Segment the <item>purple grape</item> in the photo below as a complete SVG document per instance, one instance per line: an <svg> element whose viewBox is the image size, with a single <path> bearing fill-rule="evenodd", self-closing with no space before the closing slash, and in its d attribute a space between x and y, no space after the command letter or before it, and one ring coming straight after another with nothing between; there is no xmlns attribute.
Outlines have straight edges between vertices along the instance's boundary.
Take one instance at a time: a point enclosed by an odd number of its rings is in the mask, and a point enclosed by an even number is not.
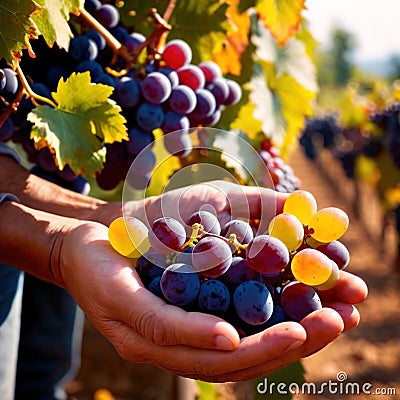
<svg viewBox="0 0 400 400"><path fill-rule="evenodd" d="M91 13L99 9L102 5L101 1L99 0L85 0L84 5L85 9L86 9Z"/></svg>
<svg viewBox="0 0 400 400"><path fill-rule="evenodd" d="M199 241L194 247L192 255L192 264L194 268L199 274L201 277L210 278L215 278L226 272L230 266L232 261L232 253L230 247L225 241L218 237L206 236Z"/></svg>
<svg viewBox="0 0 400 400"><path fill-rule="evenodd" d="M154 142L155 138L153 133L144 131L138 128L132 128L128 130L128 135L130 140L125 144L126 150L131 154L136 156L138 154L145 148L148 146L151 147L150 145Z"/></svg>
<svg viewBox="0 0 400 400"><path fill-rule="evenodd" d="M184 228L176 219L169 217L162 217L154 221L148 235L150 243L154 250L162 254L168 254L174 251L179 251L185 242L186 238L186 233Z"/></svg>
<svg viewBox="0 0 400 400"><path fill-rule="evenodd" d="M215 215L210 212L204 210L200 210L190 215L186 222L187 228L188 236L190 236L192 229L193 224L197 223L202 225L206 232L219 235L221 230L220 224L218 220Z"/></svg>
<svg viewBox="0 0 400 400"><path fill-rule="evenodd" d="M292 320L297 322L301 320L309 314L314 311L321 309L322 307L321 301L315 289L310 286L304 284L297 281L292 281L283 288L281 296L281 304L285 312Z"/></svg>
<svg viewBox="0 0 400 400"><path fill-rule="evenodd" d="M96 44L93 40L86 36L82 35L83 36L78 36L73 39L70 44L69 53L73 59L77 61L88 60L88 59L92 60L96 59L98 53L98 49Z"/></svg>
<svg viewBox="0 0 400 400"><path fill-rule="evenodd" d="M6 101L12 101L16 94L18 89L18 80L16 74L12 69L8 68L3 68L5 69L0 70L1 74L2 84L0 84L4 87L0 90L0 95L4 97Z"/></svg>
<svg viewBox="0 0 400 400"><path fill-rule="evenodd" d="M71 182L73 181L78 177L68 164L66 164L63 169L58 171L58 176L62 179L66 181L70 181Z"/></svg>
<svg viewBox="0 0 400 400"><path fill-rule="evenodd" d="M181 158L187 157L191 153L193 146L191 138L189 134L183 130L179 130L181 131L176 131L163 135L163 142L166 149L169 153Z"/></svg>
<svg viewBox="0 0 400 400"><path fill-rule="evenodd" d="M203 72L207 83L215 80L219 78L222 78L222 73L221 69L218 64L212 61L206 61L199 64L199 67Z"/></svg>
<svg viewBox="0 0 400 400"><path fill-rule="evenodd" d="M116 27L119 22L120 18L120 14L117 8L114 6L110 4L105 4L100 7L100 8L96 10L94 16L95 14L96 19L106 28L112 28Z"/></svg>
<svg viewBox="0 0 400 400"><path fill-rule="evenodd" d="M159 255L158 253L149 251L138 258L136 264L135 269L143 283L146 287L155 277L161 277L166 267L165 256Z"/></svg>
<svg viewBox="0 0 400 400"><path fill-rule="evenodd" d="M234 292L233 299L233 303L238 316L245 322L251 325L260 325L266 322L272 315L274 306L272 297L267 287L263 284L254 280L249 280L238 285Z"/></svg>
<svg viewBox="0 0 400 400"><path fill-rule="evenodd" d="M176 131L181 131L186 132L189 130L190 124L188 117L184 115L171 111L168 111L165 115L164 121L162 127L161 127L164 133L167 134Z"/></svg>
<svg viewBox="0 0 400 400"><path fill-rule="evenodd" d="M222 317L228 310L230 303L230 294L228 289L225 284L218 280L214 279L208 279L201 284L197 302L199 309L203 312L208 313Z"/></svg>
<svg viewBox="0 0 400 400"><path fill-rule="evenodd" d="M190 46L184 41L180 39L176 39L168 42L165 47L163 51L163 58L167 65L172 69L176 70L191 62L192 56L192 52Z"/></svg>
<svg viewBox="0 0 400 400"><path fill-rule="evenodd" d="M46 78L45 78L47 86L52 90L56 90L59 82L62 77L65 80L70 76L72 71L65 65L56 64L52 66L51 66L46 73Z"/></svg>
<svg viewBox="0 0 400 400"><path fill-rule="evenodd" d="M141 176L145 176L150 173L153 169L155 165L156 161L156 157L154 153L151 149L146 149L143 151L138 155L136 157L134 161L133 168L133 172L137 175Z"/></svg>
<svg viewBox="0 0 400 400"><path fill-rule="evenodd" d="M204 88L205 83L205 79L204 74L200 68L193 64L189 64L182 67L177 70L178 75L180 84L188 86L195 91L199 89Z"/></svg>
<svg viewBox="0 0 400 400"><path fill-rule="evenodd" d="M188 265L175 263L165 269L161 278L160 284L162 292L166 299L171 303L178 306L187 306L194 302L198 296L200 288L200 281L199 277L192 267Z"/></svg>
<svg viewBox="0 0 400 400"><path fill-rule="evenodd" d="M205 127L210 126L214 126L217 124L221 117L221 111L218 109L210 116L205 117L197 120L197 123Z"/></svg>
<svg viewBox="0 0 400 400"><path fill-rule="evenodd" d="M171 92L171 85L170 81L167 76L159 72L152 72L145 77L141 84L141 91L144 97L149 103L156 104L161 104L170 96Z"/></svg>
<svg viewBox="0 0 400 400"><path fill-rule="evenodd" d="M161 276L157 276L147 285L147 289L152 293L158 297L164 299L165 299L161 287Z"/></svg>
<svg viewBox="0 0 400 400"><path fill-rule="evenodd" d="M215 99L213 95L209 90L205 89L197 89L196 92L196 97L197 103L195 108L191 114L190 113L190 118L196 121L211 116L215 112L216 108L216 103Z"/></svg>
<svg viewBox="0 0 400 400"><path fill-rule="evenodd" d="M197 100L195 92L189 87L185 85L179 85L173 89L169 98L168 101L171 110L181 114L189 114L196 108Z"/></svg>
<svg viewBox="0 0 400 400"><path fill-rule="evenodd" d="M142 129L146 131L151 132L156 129L161 127L164 119L164 113L162 107L159 105L152 104L145 102L140 105L137 110L136 115L136 119L138 126Z"/></svg>
<svg viewBox="0 0 400 400"><path fill-rule="evenodd" d="M146 37L142 34L138 32L133 32L133 33L125 35L123 39L122 38L122 42L129 52L134 53L139 47L142 44L146 41Z"/></svg>
<svg viewBox="0 0 400 400"><path fill-rule="evenodd" d="M193 248L189 247L186 247L181 253L179 253L176 259L177 264L178 263L182 263L190 265L192 265L192 256Z"/></svg>
<svg viewBox="0 0 400 400"><path fill-rule="evenodd" d="M242 220L232 220L227 223L224 226L221 230L221 236L229 238L231 234L235 234L238 241L242 244L246 244L250 243L254 236L253 231L250 225L246 222Z"/></svg>
<svg viewBox="0 0 400 400"><path fill-rule="evenodd" d="M125 76L118 81L117 82L115 95L117 103L124 108L128 108L136 106L139 102L141 98L140 86L137 80L133 78Z"/></svg>
<svg viewBox="0 0 400 400"><path fill-rule="evenodd" d="M279 323L287 321L289 319L283 308L283 307L278 304L274 304L274 308L271 317L267 320L265 328L266 329Z"/></svg>
<svg viewBox="0 0 400 400"><path fill-rule="evenodd" d="M58 167L56 166L54 156L50 149L46 147L43 147L38 153L37 158L37 162L38 164L44 171L49 172L53 172L58 171ZM73 178L76 178L76 176L74 173L75 177Z"/></svg>
<svg viewBox="0 0 400 400"><path fill-rule="evenodd" d="M242 96L242 91L240 85L236 82L232 80L226 79L226 82L228 86L229 90L229 94L227 98L223 104L226 105L232 105L237 104L240 100Z"/></svg>
<svg viewBox="0 0 400 400"><path fill-rule="evenodd" d="M344 244L337 240L329 243L325 243L318 246L316 249L327 255L330 259L336 263L341 270L345 269L349 263L350 259L350 255L348 250Z"/></svg>
<svg viewBox="0 0 400 400"><path fill-rule="evenodd" d="M84 72L89 71L92 83L93 82L95 81L104 74L103 67L97 62L93 60L82 60L76 67L76 72Z"/></svg>
<svg viewBox="0 0 400 400"><path fill-rule="evenodd" d="M206 87L213 95L214 96L216 101L217 107L224 104L227 100L230 92L228 84L226 83L226 79L220 78L219 78L208 84Z"/></svg>
<svg viewBox="0 0 400 400"><path fill-rule="evenodd" d="M106 46L106 41L105 39L100 33L93 29L89 29L85 34L88 38L92 40L96 43L98 50L104 50Z"/></svg>
<svg viewBox="0 0 400 400"><path fill-rule="evenodd" d="M256 271L266 274L274 274L283 270L289 262L289 251L283 242L276 238L269 235L258 235L248 245L246 252L246 258L251 268L252 268Z"/></svg>
<svg viewBox="0 0 400 400"><path fill-rule="evenodd" d="M151 181L151 174L141 175L139 175L131 172L125 177L126 181L133 189L138 190L145 190L149 185Z"/></svg>
<svg viewBox="0 0 400 400"><path fill-rule="evenodd" d="M233 257L231 264L228 270L218 278L223 282L233 291L240 283L253 279L254 275L254 271L251 269L246 260L241 257Z"/></svg>
<svg viewBox="0 0 400 400"><path fill-rule="evenodd" d="M177 72L171 68L167 67L163 67L159 69L159 72L167 76L171 84L171 88L173 89L177 87L179 84L179 78Z"/></svg>

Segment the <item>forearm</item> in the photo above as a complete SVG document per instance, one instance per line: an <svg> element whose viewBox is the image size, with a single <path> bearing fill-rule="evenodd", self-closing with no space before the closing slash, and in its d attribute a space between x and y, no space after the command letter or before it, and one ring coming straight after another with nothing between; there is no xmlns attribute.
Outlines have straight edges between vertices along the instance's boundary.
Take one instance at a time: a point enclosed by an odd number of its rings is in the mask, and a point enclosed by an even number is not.
<svg viewBox="0 0 400 400"><path fill-rule="evenodd" d="M24 205L10 201L5 201L0 206L0 263L10 264L17 268L25 271L40 278L54 283L63 286L63 284L58 266L59 264L59 251L64 233L78 225L79 221L70 218L66 218L30 208Z"/></svg>
<svg viewBox="0 0 400 400"><path fill-rule="evenodd" d="M51 213L70 217L87 219L97 209L105 204L105 202L67 190L40 178L32 174L16 162L13 158L4 155L0 155L0 192L7 192L15 194L23 204L33 208Z"/></svg>

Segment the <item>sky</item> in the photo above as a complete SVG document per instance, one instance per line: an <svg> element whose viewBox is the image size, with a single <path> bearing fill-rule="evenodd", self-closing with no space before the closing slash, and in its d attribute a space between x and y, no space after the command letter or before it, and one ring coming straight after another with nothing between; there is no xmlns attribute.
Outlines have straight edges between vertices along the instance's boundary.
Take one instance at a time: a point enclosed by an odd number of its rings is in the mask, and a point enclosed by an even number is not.
<svg viewBox="0 0 400 400"><path fill-rule="evenodd" d="M325 47L329 45L330 34L335 27L340 27L353 34L356 40L356 46L355 60L363 62L364 61L387 59L394 54L400 54L400 0L306 0L307 9L303 14L309 21L309 27L314 37Z"/></svg>

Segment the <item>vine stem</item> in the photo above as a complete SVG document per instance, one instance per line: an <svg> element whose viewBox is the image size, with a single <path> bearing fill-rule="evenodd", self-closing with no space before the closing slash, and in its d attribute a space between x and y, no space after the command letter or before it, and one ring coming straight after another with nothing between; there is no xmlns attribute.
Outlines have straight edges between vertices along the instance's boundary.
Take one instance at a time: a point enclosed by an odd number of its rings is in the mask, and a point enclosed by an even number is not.
<svg viewBox="0 0 400 400"><path fill-rule="evenodd" d="M174 10L177 3L177 0L170 0L164 13L162 17L164 21L168 23L169 19L171 16Z"/></svg>
<svg viewBox="0 0 400 400"><path fill-rule="evenodd" d="M53 108L57 108L57 104L50 99L47 98L39 95L32 90L20 66L18 65L16 69L16 72L23 87L26 93L30 96L31 100L36 107L38 106L38 102L42 102L47 104L53 107Z"/></svg>

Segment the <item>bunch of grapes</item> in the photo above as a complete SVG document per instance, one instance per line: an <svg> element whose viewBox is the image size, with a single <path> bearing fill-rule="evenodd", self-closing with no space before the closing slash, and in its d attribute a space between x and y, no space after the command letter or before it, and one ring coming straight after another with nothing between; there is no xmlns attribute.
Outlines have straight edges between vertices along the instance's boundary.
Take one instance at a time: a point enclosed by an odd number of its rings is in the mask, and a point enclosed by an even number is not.
<svg viewBox="0 0 400 400"><path fill-rule="evenodd" d="M349 252L339 240L348 228L348 216L343 210L333 207L318 209L316 200L310 192L298 190L288 196L282 213L277 215L271 220L267 232L257 235L247 221L236 219L232 220L222 227L214 214L203 210L193 213L184 224L174 218L164 217L155 220L149 231L141 221L133 217L119 218L113 221L109 228L109 238L111 246L122 255L135 259L134 264L137 272L146 288L169 303L191 311L198 311L219 316L233 324L242 335L249 335L281 322L289 320L299 321L312 312L322 307L319 293L333 288L338 281L340 273L349 263Z"/></svg>
<svg viewBox="0 0 400 400"><path fill-rule="evenodd" d="M130 166L140 152L144 152L129 175L129 182L134 189L145 189L148 185L156 160L152 147L155 138L153 132L157 129L162 129L164 146L168 152L178 157L186 157L192 150L191 133L199 126L212 126L217 124L225 107L237 103L241 97L241 88L235 81L224 78L218 65L209 60L197 65L192 64L192 50L185 41L178 39L167 42L164 48L148 56L143 65L136 63L130 65L123 56L116 57L101 34L82 23L81 33L72 38L68 52L55 47L50 49L42 40L34 41L33 48L37 58L22 57L21 66L32 82L31 88L41 96L51 98L51 92L56 90L60 78L66 79L74 72L89 72L92 82L112 86L114 90L112 98L121 108L127 123L129 141L117 142L107 145L107 153L104 167L96 176L97 185L104 190L114 189L126 176ZM11 139L21 143L31 162L37 165L34 172L66 187L79 178L68 165L60 172L54 161L53 155L48 149L36 150L30 136L31 124L25 119L34 106L29 99L23 99L17 113L8 119L0 130L0 140L9 140L15 127L19 133ZM118 8L109 3L93 0L84 2L86 9L124 46L131 60L146 44L146 37L137 32L131 33L122 25ZM16 78L9 69L4 69L1 79L1 93L18 89Z"/></svg>
<svg viewBox="0 0 400 400"><path fill-rule="evenodd" d="M298 179L294 174L293 169L289 165L285 163L280 154L280 150L276 147L273 144L270 140L266 139L261 143L261 149L259 153L265 164L269 172L271 178L274 185L275 190L286 193L290 193L298 189L299 182ZM268 186L268 182L264 183Z"/></svg>

